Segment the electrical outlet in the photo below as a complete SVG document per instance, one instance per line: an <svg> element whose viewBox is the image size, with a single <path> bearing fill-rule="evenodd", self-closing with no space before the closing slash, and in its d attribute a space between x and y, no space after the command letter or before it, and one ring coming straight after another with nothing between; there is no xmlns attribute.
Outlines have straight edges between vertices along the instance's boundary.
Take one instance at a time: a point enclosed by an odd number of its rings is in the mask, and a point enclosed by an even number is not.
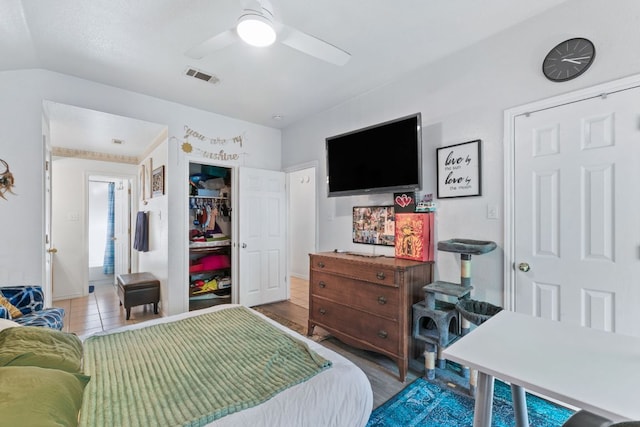
<svg viewBox="0 0 640 427"><path fill-rule="evenodd" d="M498 207L495 205L487 205L487 219L498 219Z"/></svg>

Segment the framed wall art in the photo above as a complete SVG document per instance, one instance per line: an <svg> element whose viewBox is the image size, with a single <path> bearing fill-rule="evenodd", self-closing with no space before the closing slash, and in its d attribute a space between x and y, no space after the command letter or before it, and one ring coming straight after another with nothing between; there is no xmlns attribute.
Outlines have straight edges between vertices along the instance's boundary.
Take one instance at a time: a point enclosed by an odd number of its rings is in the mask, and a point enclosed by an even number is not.
<svg viewBox="0 0 640 427"><path fill-rule="evenodd" d="M367 206L365 207L353 207L353 224L352 231L354 243L391 246L395 245L395 215L393 206Z"/></svg>
<svg viewBox="0 0 640 427"><path fill-rule="evenodd" d="M437 148L437 198L450 198L476 196L481 196L481 139L467 142L445 147Z"/></svg>
<svg viewBox="0 0 640 427"><path fill-rule="evenodd" d="M152 190L152 196L155 197L161 196L165 194L165 190L164 165L163 165L153 170L151 182Z"/></svg>

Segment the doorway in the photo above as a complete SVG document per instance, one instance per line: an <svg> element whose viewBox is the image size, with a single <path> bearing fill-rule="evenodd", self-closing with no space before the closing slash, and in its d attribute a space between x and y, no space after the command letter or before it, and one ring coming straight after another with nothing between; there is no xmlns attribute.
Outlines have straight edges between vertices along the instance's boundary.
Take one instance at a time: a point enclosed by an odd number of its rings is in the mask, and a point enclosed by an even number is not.
<svg viewBox="0 0 640 427"><path fill-rule="evenodd" d="M47 253L51 255L51 300L85 297L89 292L88 211L89 176L115 178L123 182L123 190L126 195L126 212L137 211L139 201L138 180L139 165L142 158L167 141L167 126L159 124L45 100L43 104L43 128L45 159L51 154L51 191L47 193L51 199L51 204L44 216L51 218L51 231L47 237ZM127 255L122 259L125 270L137 271L138 257L123 251ZM114 235L114 248L123 241L123 249L131 250L128 237L121 239ZM118 265L118 257L114 254L114 267ZM134 218L129 217L129 224L134 223ZM127 226L126 233L131 229Z"/></svg>
<svg viewBox="0 0 640 427"><path fill-rule="evenodd" d="M131 263L130 259L131 201L130 193L131 183L129 179L122 177L89 175L87 200L88 220L88 232L87 232L89 292L93 291L97 286L115 285L117 275L129 273Z"/></svg>
<svg viewBox="0 0 640 427"><path fill-rule="evenodd" d="M129 242L131 195L128 188L136 179L136 166L113 164L86 159L55 156L52 162L51 242L56 251L52 258L53 272L53 300L83 297L89 294L91 277L89 273L90 257L89 245L95 234L102 240L98 265L103 265L106 246L107 206L106 193L102 203L104 208L98 209L105 216L98 232L90 226L90 211L95 210L91 198L91 177L100 177L104 181L108 178L114 180L113 233L108 239L113 248L113 259L114 270L111 274L111 278L121 270L115 269L116 260L122 260L126 270L134 263L130 261ZM119 199L124 208L114 202ZM121 229L120 235L115 233ZM109 184L104 184L107 189Z"/></svg>
<svg viewBox="0 0 640 427"><path fill-rule="evenodd" d="M288 209L289 224L288 228L289 256L289 277L309 281L309 254L317 251L317 220L316 173L317 169L315 165L304 165L287 171Z"/></svg>

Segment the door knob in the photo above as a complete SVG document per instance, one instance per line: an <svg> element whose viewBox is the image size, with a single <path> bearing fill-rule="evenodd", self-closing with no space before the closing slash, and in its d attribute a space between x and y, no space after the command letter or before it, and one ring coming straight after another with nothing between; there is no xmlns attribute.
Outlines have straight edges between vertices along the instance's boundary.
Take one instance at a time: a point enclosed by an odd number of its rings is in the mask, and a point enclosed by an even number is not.
<svg viewBox="0 0 640 427"><path fill-rule="evenodd" d="M518 265L518 269L523 272L527 272L530 270L530 266L528 263L524 262L523 262L519 264Z"/></svg>
<svg viewBox="0 0 640 427"><path fill-rule="evenodd" d="M55 248L49 248L51 249L47 249L46 252L49 253L53 254L57 253L57 249Z"/></svg>
<svg viewBox="0 0 640 427"><path fill-rule="evenodd" d="M246 243L242 243L241 247L244 248L248 247L247 246L247 244Z"/></svg>

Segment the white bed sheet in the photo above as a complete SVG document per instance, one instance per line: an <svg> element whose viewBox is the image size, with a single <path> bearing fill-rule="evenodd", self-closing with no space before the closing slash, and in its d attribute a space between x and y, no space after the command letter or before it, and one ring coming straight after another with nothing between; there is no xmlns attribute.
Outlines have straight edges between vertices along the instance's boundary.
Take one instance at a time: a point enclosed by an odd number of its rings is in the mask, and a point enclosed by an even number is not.
<svg viewBox="0 0 640 427"><path fill-rule="evenodd" d="M290 387L262 404L221 418L207 425L211 427L236 427L240 426L259 427L364 427L370 416L373 404L373 396L371 386L363 371L347 359L335 352L287 328L259 313L253 312L288 334L306 343L313 350L323 357L332 361L332 367L320 373L303 383ZM100 333L103 334L126 330L138 329L155 324L165 323L198 315L237 306L236 304L224 304L204 309L148 321Z"/></svg>

